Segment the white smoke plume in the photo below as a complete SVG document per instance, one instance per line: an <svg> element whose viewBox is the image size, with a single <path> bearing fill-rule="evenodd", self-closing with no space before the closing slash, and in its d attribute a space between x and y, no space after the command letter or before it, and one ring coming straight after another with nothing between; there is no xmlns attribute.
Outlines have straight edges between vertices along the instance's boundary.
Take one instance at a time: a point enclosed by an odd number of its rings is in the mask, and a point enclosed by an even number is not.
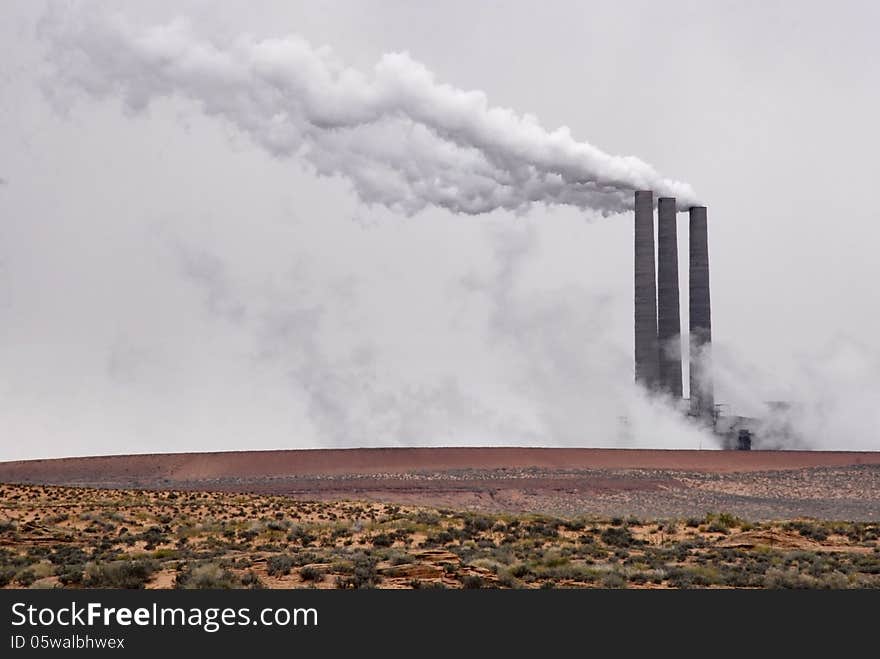
<svg viewBox="0 0 880 659"><path fill-rule="evenodd" d="M492 235L492 246L497 269L489 278L469 277L462 282L471 293L484 295L489 303L488 332L491 349L502 352L514 387L527 403L535 421L532 432L540 445L616 447L715 449L718 441L696 424L687 423L671 401L661 395L653 395L633 382L630 347L621 344L609 319L614 302L608 295L573 285L557 289L528 290L523 287L525 271L539 244L534 225L519 226L502 223Z"/></svg>
<svg viewBox="0 0 880 659"><path fill-rule="evenodd" d="M301 403L321 446L352 447L411 445L415 440L437 445L464 443L475 436L513 437L514 441L529 435L469 393L456 378L447 376L430 383L403 382L389 377L380 352L368 336L359 336L342 350L330 348L323 339L333 326L333 307L341 308L340 299L326 293L318 299L307 292L309 275L301 270L291 284L296 293L263 290L261 295L243 295L224 260L215 254L198 247L173 241L183 277L202 293L205 308L211 316L237 328L246 336L254 363L282 373L290 386L291 403Z"/></svg>
<svg viewBox="0 0 880 659"><path fill-rule="evenodd" d="M716 343L713 349L713 369L717 390L734 413L753 417L760 420L754 448L766 449L853 450L877 450L880 445L880 385L880 351L842 333L810 354L795 357L790 365L770 370L753 363L735 350Z"/></svg>
<svg viewBox="0 0 880 659"><path fill-rule="evenodd" d="M275 157L296 157L310 164L319 175L346 177L361 200L411 215L431 205L458 213L477 214L500 209L523 211L535 202L550 205L567 204L609 215L631 208L633 189L652 189L659 195L677 197L682 208L697 203L690 185L661 177L651 166L635 157L612 156L585 142L575 140L566 126L548 132L534 116L490 105L484 91L464 91L437 81L431 71L406 53L383 54L369 75L342 65L327 47L316 48L298 36L259 39L244 34L225 44L199 37L184 18L165 25L140 28L120 16L81 9L51 11L42 22L41 33L50 45L50 60L61 81L94 96L121 95L128 110L140 111L156 99L176 97L194 101L205 114L223 119Z"/></svg>

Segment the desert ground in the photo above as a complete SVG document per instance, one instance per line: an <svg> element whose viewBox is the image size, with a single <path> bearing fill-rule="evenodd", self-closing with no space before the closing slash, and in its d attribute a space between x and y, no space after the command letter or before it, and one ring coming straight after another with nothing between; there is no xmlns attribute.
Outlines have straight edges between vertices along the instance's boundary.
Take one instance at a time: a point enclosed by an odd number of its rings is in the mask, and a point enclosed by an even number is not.
<svg viewBox="0 0 880 659"><path fill-rule="evenodd" d="M385 449L307 450L118 456L25 461L0 463L0 483L46 484L103 488L202 491L280 495L299 500L341 501L356 500L499 513L533 513L569 517L595 515L607 517L632 516L652 519L698 517L723 511L752 521L803 518L857 521L880 521L880 452L743 451L679 451L604 449L458 448L395 448Z"/></svg>
<svg viewBox="0 0 880 659"><path fill-rule="evenodd" d="M357 449L95 457L0 463L0 586L7 588L98 587L125 588L570 588L579 587L687 588L696 587L880 588L880 453L665 451L573 449Z"/></svg>
<svg viewBox="0 0 880 659"><path fill-rule="evenodd" d="M0 586L11 588L394 588L681 588L710 587L793 588L880 588L880 523L801 520L755 523L724 513L680 520L651 521L634 518L558 517L530 514L478 513L370 502L334 501L303 502L280 496L233 493L98 489L52 486L0 485Z"/></svg>

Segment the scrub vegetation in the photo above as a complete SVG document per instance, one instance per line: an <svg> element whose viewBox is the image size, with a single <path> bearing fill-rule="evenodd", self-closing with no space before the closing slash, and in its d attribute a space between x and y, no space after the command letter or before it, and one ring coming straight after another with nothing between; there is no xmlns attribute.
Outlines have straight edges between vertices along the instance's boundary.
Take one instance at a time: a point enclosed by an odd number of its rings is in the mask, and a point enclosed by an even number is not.
<svg viewBox="0 0 880 659"><path fill-rule="evenodd" d="M302 502L279 496L173 491L136 491L44 486L0 485L0 586L7 588L415 588L880 588L880 523L801 519L756 523L723 512L685 519L647 520L632 518L562 518L539 515L491 514L363 502Z"/></svg>

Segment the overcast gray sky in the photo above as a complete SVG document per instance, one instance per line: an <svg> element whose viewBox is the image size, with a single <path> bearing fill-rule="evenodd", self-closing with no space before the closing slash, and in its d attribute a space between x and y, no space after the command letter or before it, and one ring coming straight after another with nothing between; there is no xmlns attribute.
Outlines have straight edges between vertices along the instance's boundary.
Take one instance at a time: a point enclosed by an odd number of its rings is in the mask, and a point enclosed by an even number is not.
<svg viewBox="0 0 880 659"><path fill-rule="evenodd" d="M632 216L559 205L472 215L429 207L411 215L362 202L343 176L320 176L299 156L273 154L234 124L184 97L159 95L138 112L115 96L82 92L57 77L58 56L44 34L50 2L6 0L0 38L0 459L115 453L346 446L492 444L706 447L712 443L634 389L632 381ZM185 15L198 38L221 45L248 33L255 39L297 35L368 75L384 53L404 51L454 88L484 91L491 105L533 115L548 131L567 125L573 137L613 154L638 156L666 177L688 183L708 207L717 398L741 413L756 413L762 400L797 400L809 406L809 447L880 450L880 325L876 154L880 151L880 80L877 2L746 2L227 2L155 1L111 4L134 26L160 25ZM684 274L687 231L680 231Z"/></svg>

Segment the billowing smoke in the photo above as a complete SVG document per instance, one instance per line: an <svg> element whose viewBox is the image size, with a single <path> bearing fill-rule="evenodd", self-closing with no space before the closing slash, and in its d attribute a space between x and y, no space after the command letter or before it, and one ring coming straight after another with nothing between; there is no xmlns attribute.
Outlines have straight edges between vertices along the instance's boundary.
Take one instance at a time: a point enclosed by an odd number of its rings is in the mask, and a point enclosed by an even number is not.
<svg viewBox="0 0 880 659"><path fill-rule="evenodd" d="M635 157L612 156L587 143L575 140L566 126L549 132L533 116L490 105L485 92L465 91L437 81L431 71L406 53L383 54L369 75L343 66L326 47L316 48L297 36L259 40L245 34L226 44L200 38L183 18L159 27L139 28L120 17L79 10L54 11L43 21L41 33L50 45L51 62L63 81L94 96L120 95L129 109L137 112L159 98L180 97L196 102L206 114L224 119L274 156L300 158L322 175L346 177L362 201L379 204L410 215L432 205L459 213L478 214L500 209L522 211L535 202L549 205L566 204L611 215L631 208L633 189L653 189L658 196L675 196L683 208L697 202L690 185L661 177L651 166Z"/></svg>
<svg viewBox="0 0 880 659"><path fill-rule="evenodd" d="M469 277L463 282L472 294L484 294L489 304L488 329L491 348L504 355L504 363L516 391L521 394L534 418L533 436L540 445L592 446L642 448L716 448L716 442L697 425L687 423L666 397L652 394L633 382L631 349L626 340L622 342L611 320L615 303L608 294L571 284L558 289L529 290L525 285L526 271L540 243L533 224L522 228L502 222L492 236L496 271L487 278ZM527 436L521 426L517 435Z"/></svg>
<svg viewBox="0 0 880 659"><path fill-rule="evenodd" d="M713 366L717 387L733 412L760 419L755 448L766 449L857 450L876 450L880 444L880 417L878 377L880 373L880 350L842 334L808 355L796 356L789 365L778 365L771 370L751 362L736 350L717 344L713 348Z"/></svg>

